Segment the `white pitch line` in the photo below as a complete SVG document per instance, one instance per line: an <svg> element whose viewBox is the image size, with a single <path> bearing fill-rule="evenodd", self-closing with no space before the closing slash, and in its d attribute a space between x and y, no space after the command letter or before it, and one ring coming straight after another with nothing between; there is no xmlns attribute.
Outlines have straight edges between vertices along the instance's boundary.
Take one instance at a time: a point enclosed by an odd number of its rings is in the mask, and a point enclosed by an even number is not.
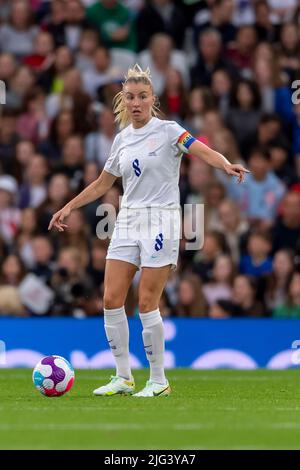
<svg viewBox="0 0 300 470"><path fill-rule="evenodd" d="M0 424L0 431L74 431L78 431L82 430L89 431L97 430L101 431L120 430L139 430L137 431L159 430L163 429L179 431L184 430L184 431L189 430L211 429L215 426L208 424L191 424L189 429L188 425L176 424L169 425L151 424L125 423L98 423L64 424L49 423L47 424L33 424L29 425L11 424Z"/></svg>
<svg viewBox="0 0 300 470"><path fill-rule="evenodd" d="M153 424L125 423L89 423L67 424L52 423L42 424L31 424L27 425L19 424L8 424L0 423L0 432L15 431L55 431L59 432L72 431L130 431L147 431L154 430L185 431L210 430L216 429L217 425L210 423L187 423L159 424L161 423ZM300 429L300 423L290 423L285 422L281 423L265 424L263 423L259 424L255 423L252 425L230 426L232 430L272 429L277 431L287 429Z"/></svg>
<svg viewBox="0 0 300 470"><path fill-rule="evenodd" d="M275 423L271 425L268 426L269 428L274 429L280 430L281 429L299 429L300 431L300 423L292 422L287 422L283 423Z"/></svg>

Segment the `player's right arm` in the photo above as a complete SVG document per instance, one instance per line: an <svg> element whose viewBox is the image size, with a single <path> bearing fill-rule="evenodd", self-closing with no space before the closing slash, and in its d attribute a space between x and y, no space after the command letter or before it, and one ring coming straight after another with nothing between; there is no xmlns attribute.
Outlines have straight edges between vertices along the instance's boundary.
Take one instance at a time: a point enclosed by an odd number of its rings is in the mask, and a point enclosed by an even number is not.
<svg viewBox="0 0 300 470"><path fill-rule="evenodd" d="M70 201L60 210L54 214L49 224L48 229L49 231L54 225L59 231L63 231L68 226L65 224L63 224L64 219L69 216L72 210L77 209L99 198L104 195L113 184L117 178L116 176L110 173L103 170L98 178L94 181L88 186L80 193L74 198Z"/></svg>

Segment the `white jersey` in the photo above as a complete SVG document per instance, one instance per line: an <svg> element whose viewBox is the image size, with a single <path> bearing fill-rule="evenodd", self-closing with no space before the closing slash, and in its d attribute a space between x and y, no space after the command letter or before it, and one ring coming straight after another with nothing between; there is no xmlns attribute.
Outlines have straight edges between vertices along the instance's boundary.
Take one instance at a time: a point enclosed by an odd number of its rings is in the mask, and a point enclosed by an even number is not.
<svg viewBox="0 0 300 470"><path fill-rule="evenodd" d="M179 175L181 159L184 150L178 141L184 140L185 136L189 135L187 131L174 121L167 121L152 117L146 125L136 130L131 124L123 130L116 136L112 146L111 153L104 166L104 170L118 177L122 177L124 193L121 204L121 208L139 208L152 207L179 208Z"/></svg>

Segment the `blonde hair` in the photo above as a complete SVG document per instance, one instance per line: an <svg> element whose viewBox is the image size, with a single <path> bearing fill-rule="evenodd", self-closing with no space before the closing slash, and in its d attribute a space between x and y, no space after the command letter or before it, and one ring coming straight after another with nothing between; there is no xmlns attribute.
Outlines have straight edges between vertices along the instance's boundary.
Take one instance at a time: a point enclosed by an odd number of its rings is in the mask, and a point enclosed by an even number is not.
<svg viewBox="0 0 300 470"><path fill-rule="evenodd" d="M153 94L153 85L152 85L150 69L147 66L147 69L143 71L141 67L136 63L133 68L129 68L126 77L125 75L125 80L122 84L122 90L118 93L116 95L113 100L113 111L115 115L115 120L119 125L120 128L123 128L130 124L130 118L127 111L124 100L124 86L128 83L142 83L150 87ZM154 103L151 107L151 116L157 116L159 109L158 104Z"/></svg>
<svg viewBox="0 0 300 470"><path fill-rule="evenodd" d="M21 302L21 300L18 289L16 287L8 285L4 285L0 287L0 315L8 315L6 314L17 316L21 316L25 315L25 308Z"/></svg>

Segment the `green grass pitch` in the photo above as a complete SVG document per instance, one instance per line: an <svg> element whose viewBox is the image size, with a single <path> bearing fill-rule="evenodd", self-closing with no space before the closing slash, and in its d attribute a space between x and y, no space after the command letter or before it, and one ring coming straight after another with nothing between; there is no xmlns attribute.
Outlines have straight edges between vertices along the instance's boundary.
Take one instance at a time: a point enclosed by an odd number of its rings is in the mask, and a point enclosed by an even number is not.
<svg viewBox="0 0 300 470"><path fill-rule="evenodd" d="M31 378L31 369L0 369L0 449L165 449L300 449L300 371L295 369L280 371L261 370L249 371L226 370L200 371L181 369L170 370L167 374L174 392L170 397L160 397L145 399L121 396L107 397L93 397L91 391L107 381L112 371L108 370L77 370L74 388L66 395L59 398L45 398L35 390ZM143 386L149 371L139 370L134 373L138 390Z"/></svg>

